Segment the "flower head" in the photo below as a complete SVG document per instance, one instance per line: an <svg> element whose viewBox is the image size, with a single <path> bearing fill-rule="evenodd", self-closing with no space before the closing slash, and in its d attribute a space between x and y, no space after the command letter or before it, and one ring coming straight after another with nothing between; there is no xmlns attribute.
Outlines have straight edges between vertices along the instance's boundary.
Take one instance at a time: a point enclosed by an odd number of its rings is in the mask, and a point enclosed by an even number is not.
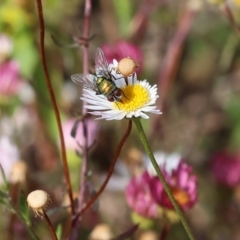
<svg viewBox="0 0 240 240"><path fill-rule="evenodd" d="M18 92L23 81L22 80L20 76L19 65L19 63L15 61L9 61L2 63L0 66L0 96L4 98L8 97L8 98L14 95Z"/></svg>
<svg viewBox="0 0 240 240"><path fill-rule="evenodd" d="M124 58L120 60L118 64L117 69L116 69L118 73L122 74L124 77L128 77L133 75L136 71L136 70L139 66L139 64L133 59L129 57L125 58Z"/></svg>
<svg viewBox="0 0 240 240"><path fill-rule="evenodd" d="M166 180L171 190L173 195L178 203L182 209L186 210L191 208L195 204L197 200L197 178L192 172L192 168L181 160L178 165L176 169L173 169L171 173L167 172L162 166L161 168ZM152 176L154 177L150 177L149 181L151 194L157 203L162 206L173 210L173 206L167 194L164 189L162 184L157 176Z"/></svg>
<svg viewBox="0 0 240 240"><path fill-rule="evenodd" d="M152 198L149 186L149 177L147 172L145 171L142 175L136 176L132 178L125 191L126 197L127 202L131 209L132 209L138 214L144 217L151 218L156 218L158 215L158 206L154 199Z"/></svg>
<svg viewBox="0 0 240 240"><path fill-rule="evenodd" d="M95 239L102 240L111 239L113 238L113 234L109 226L105 224L98 224L93 230L90 235L90 236L89 240L97 240Z"/></svg>
<svg viewBox="0 0 240 240"><path fill-rule="evenodd" d="M20 160L18 161L14 164L13 165L12 167L10 179L11 183L19 183L23 184L26 183L26 180L28 168L26 163L24 161Z"/></svg>
<svg viewBox="0 0 240 240"><path fill-rule="evenodd" d="M219 152L214 155L213 154L212 160L211 169L215 179L218 183L226 185L230 187L233 187L240 183L240 154L231 154L227 152L223 151Z"/></svg>
<svg viewBox="0 0 240 240"><path fill-rule="evenodd" d="M130 207L133 211L141 216L148 218L159 218L163 219L165 217L168 221L173 222L177 221L175 212L174 213L172 204L167 195L162 184L157 176L150 171L145 170L141 175L136 177L132 178L125 191L127 202ZM184 211L190 208L197 202L197 182L196 176L192 174L192 168L182 161L179 154L172 154L168 155L160 152L154 155L159 157L159 165L171 190L173 195L180 206Z"/></svg>
<svg viewBox="0 0 240 240"><path fill-rule="evenodd" d="M115 70L118 64L118 63L115 59L112 64L109 65L109 72L111 72L112 77L116 79L114 82L121 92L121 98L119 101L111 102L102 94L96 94L96 92L90 89L83 89L84 93L81 99L87 103L86 108L93 111L89 112L94 115L101 116L97 119L116 120L120 120L124 118L141 117L146 119L150 118L144 113L149 112L157 114L162 114L154 105L158 97L157 92L157 85L151 86L146 80L138 81L135 73L133 76L128 77L128 85L126 85L126 82L123 76L119 74Z"/></svg>
<svg viewBox="0 0 240 240"><path fill-rule="evenodd" d="M36 190L32 192L27 196L27 200L29 207L31 207L37 217L38 216L43 217L46 210L48 206L51 202L51 201L50 197L48 193L42 190Z"/></svg>
<svg viewBox="0 0 240 240"><path fill-rule="evenodd" d="M124 41L118 41L115 45L111 46L107 45L102 46L102 49L105 54L107 60L109 64L115 59L118 61L119 61L127 56L128 57L134 60L141 65L142 65L142 55L141 51L138 46L135 45L131 43ZM135 70L139 73L141 71L141 67L140 66Z"/></svg>

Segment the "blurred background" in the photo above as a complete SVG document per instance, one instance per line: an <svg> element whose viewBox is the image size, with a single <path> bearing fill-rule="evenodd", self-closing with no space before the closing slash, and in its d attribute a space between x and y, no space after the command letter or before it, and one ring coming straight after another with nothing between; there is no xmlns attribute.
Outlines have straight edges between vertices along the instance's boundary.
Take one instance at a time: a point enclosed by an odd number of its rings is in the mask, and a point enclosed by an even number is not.
<svg viewBox="0 0 240 240"><path fill-rule="evenodd" d="M94 60L96 47L102 48L109 62L130 56L136 60L140 66L137 70L139 80L147 79L152 85L157 83L159 98L157 104L163 115L150 115L150 119L142 121L153 150L162 152L166 154L177 153L191 166L198 180L198 201L186 214L196 239L233 240L240 239L239 225L240 221L240 131L240 31L237 25L240 21L240 4L237 0L206 2L194 0L188 1L148 0L116 0L110 1L92 0L90 23L89 58L89 71L94 74ZM40 189L47 191L52 199L50 210L62 205L66 196L66 189L60 152L60 142L54 112L45 81L39 51L39 27L36 3L30 0L3 0L0 4L0 161L10 185L12 201L17 208L20 189L16 191L14 187L16 182L21 181L21 192L25 197L31 190ZM49 72L61 117L66 145L71 180L74 193L79 191L81 164L81 144L83 137L81 122L78 126L76 138L71 137L70 132L82 113L81 88L72 83L70 75L83 72L83 57L80 44L83 35L85 2L80 0L58 1L57 0L42 1L45 25L45 48ZM127 230L132 224L130 209L126 202L124 191L133 174L144 166L145 154L134 127L122 150L114 173L106 189L99 199L97 209L88 211L83 221L82 239L90 239L89 235L97 226L116 236ZM127 127L127 121L95 121L93 116L87 123L91 148L88 161L88 178L90 189L98 189L106 176L117 145ZM0 221L0 235L5 239L30 239L20 221L2 204L0 208L2 217ZM138 230L131 239L159 239L161 223L156 222L153 227ZM44 222L31 214L31 219L35 232L43 239L51 239ZM180 222L171 226L167 239L186 240L187 236ZM55 227L66 222L66 215L60 211L48 213ZM0 177L1 185L4 180Z"/></svg>

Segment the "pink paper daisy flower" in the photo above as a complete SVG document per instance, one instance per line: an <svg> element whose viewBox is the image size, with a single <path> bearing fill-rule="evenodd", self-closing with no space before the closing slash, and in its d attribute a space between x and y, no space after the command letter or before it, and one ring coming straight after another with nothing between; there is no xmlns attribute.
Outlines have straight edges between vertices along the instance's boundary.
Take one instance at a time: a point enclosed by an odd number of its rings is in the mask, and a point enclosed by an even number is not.
<svg viewBox="0 0 240 240"><path fill-rule="evenodd" d="M11 97L17 94L23 82L20 76L20 67L18 62L16 61L9 61L2 63L0 66L0 93L1 97Z"/></svg>
<svg viewBox="0 0 240 240"><path fill-rule="evenodd" d="M182 209L186 210L191 208L195 204L197 200L197 178L192 172L192 168L181 160L178 165L176 169L172 169L171 173L167 172L165 169L161 167L166 180L171 190L173 195L178 203ZM159 205L166 208L173 209L173 206L164 189L162 184L157 176L152 176L154 177L149 177L149 183L150 189L152 196Z"/></svg>
<svg viewBox="0 0 240 240"><path fill-rule="evenodd" d="M231 154L225 151L223 151L216 153L212 158L212 162L211 169L215 179L218 183L226 185L230 187L233 187L240 183L240 154Z"/></svg>
<svg viewBox="0 0 240 240"><path fill-rule="evenodd" d="M158 206L154 199L152 198L149 186L149 176L147 172L145 171L141 176L137 176L133 178L132 179L126 188L125 192L126 196L126 199L129 206L133 211L142 216L148 218L156 218L158 215Z"/></svg>

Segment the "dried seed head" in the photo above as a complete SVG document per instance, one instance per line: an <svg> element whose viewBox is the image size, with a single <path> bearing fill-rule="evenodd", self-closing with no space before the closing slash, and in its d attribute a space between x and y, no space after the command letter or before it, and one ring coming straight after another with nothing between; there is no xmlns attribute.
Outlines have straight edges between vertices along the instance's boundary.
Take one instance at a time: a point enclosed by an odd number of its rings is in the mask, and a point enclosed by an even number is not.
<svg viewBox="0 0 240 240"><path fill-rule="evenodd" d="M124 58L119 61L116 71L121 74L125 77L131 76L134 72L135 73L136 68L140 65L134 60L129 57L125 58Z"/></svg>
<svg viewBox="0 0 240 240"><path fill-rule="evenodd" d="M13 184L18 183L24 184L26 182L27 166L25 162L20 160L21 161L17 161L12 167L11 173L10 180Z"/></svg>
<svg viewBox="0 0 240 240"><path fill-rule="evenodd" d="M35 190L28 195L27 200L29 207L31 207L35 214L35 216L38 216L43 217L44 213L46 210L51 201L49 194L44 191L40 190Z"/></svg>
<svg viewBox="0 0 240 240"><path fill-rule="evenodd" d="M90 235L89 240L109 240L113 238L113 235L111 231L109 226L105 224L100 224L96 226L93 230Z"/></svg>
<svg viewBox="0 0 240 240"><path fill-rule="evenodd" d="M158 238L157 233L151 230L150 230L143 232L140 237L139 240L157 240Z"/></svg>

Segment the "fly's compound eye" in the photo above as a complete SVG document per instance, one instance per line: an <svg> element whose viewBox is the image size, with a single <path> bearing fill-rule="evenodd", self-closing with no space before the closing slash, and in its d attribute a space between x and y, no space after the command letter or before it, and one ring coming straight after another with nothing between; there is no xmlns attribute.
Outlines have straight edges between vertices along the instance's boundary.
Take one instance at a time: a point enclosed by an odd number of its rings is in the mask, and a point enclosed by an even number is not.
<svg viewBox="0 0 240 240"><path fill-rule="evenodd" d="M115 89L117 90L114 90L114 96L119 97L117 98L121 97L122 93L123 92L119 89Z"/></svg>
<svg viewBox="0 0 240 240"><path fill-rule="evenodd" d="M107 97L108 101L113 102L115 101L114 97L111 95Z"/></svg>

